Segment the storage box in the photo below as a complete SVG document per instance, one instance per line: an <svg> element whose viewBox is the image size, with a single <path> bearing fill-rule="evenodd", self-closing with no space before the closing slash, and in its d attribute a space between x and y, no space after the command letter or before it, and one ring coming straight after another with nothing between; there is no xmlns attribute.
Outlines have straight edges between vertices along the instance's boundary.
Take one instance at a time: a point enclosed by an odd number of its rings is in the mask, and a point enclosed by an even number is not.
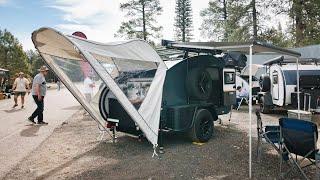
<svg viewBox="0 0 320 180"><path fill-rule="evenodd" d="M301 111L297 110L288 110L288 117L290 118L294 118L299 119L298 116L299 118L298 114L300 114L300 119L305 120L311 121L312 117L312 113L307 111L299 110Z"/></svg>
<svg viewBox="0 0 320 180"><path fill-rule="evenodd" d="M5 95L2 93L0 93L0 100L5 99Z"/></svg>

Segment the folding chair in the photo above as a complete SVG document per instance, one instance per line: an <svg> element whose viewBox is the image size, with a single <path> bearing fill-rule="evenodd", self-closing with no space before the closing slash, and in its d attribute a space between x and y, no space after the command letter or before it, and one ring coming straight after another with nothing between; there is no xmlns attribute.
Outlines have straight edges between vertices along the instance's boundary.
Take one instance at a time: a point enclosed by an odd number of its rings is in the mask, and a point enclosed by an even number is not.
<svg viewBox="0 0 320 180"><path fill-rule="evenodd" d="M245 101L247 105L248 104L249 106L249 102L248 97L242 96L240 96L241 99L238 105L237 109L238 111L240 107L243 102Z"/></svg>
<svg viewBox="0 0 320 180"><path fill-rule="evenodd" d="M283 158L281 158L280 167L280 172L283 178L296 167L304 178L308 179L303 169L311 165L316 165L317 173L318 175L318 168L316 162L316 155L318 156L317 142L318 136L317 125L313 122L296 119L288 118L281 118L279 121L280 126L280 130L281 148L283 148L282 155L283 156L287 155L289 159L287 161L291 167L288 171L282 174L282 166ZM303 166L302 167L302 163L305 159L309 160L310 164ZM298 155L302 157L301 159L298 159Z"/></svg>
<svg viewBox="0 0 320 180"><path fill-rule="evenodd" d="M261 146L263 139L268 143L271 144L274 149L280 154L281 154L280 143L280 126L276 125L273 125L263 126L263 124L259 110L256 111L257 121L257 132L258 136L257 149L257 157L258 161L260 161L261 153Z"/></svg>

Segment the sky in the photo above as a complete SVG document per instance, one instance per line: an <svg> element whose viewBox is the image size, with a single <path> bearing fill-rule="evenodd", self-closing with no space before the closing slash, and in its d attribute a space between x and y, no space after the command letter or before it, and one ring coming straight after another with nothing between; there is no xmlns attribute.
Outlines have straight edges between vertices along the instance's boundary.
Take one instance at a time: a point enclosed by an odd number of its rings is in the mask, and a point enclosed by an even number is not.
<svg viewBox="0 0 320 180"><path fill-rule="evenodd" d="M76 31L82 31L87 35L88 39L100 42L111 42L121 40L121 39L113 37L120 25L125 19L125 13L120 10L119 5L121 2L125 2L127 0L0 0L0 29L8 29L22 43L24 50L34 49L31 39L31 33L35 30L41 27L51 27L65 34L71 34ZM163 26L162 35L163 33L163 39L174 40L174 34L175 0L159 0L163 9L162 15L157 17L158 24ZM201 37L199 29L202 23L200 15L200 11L208 7L209 0L191 0L193 13L193 41L201 41L206 40ZM279 22L271 20L273 22Z"/></svg>
<svg viewBox="0 0 320 180"><path fill-rule="evenodd" d="M126 1L124 0L55 0L0 0L0 29L8 29L22 43L24 50L34 49L31 39L31 33L35 30L41 27L50 27L58 30L65 34L71 34L75 31L81 31L85 33L89 39L101 42L109 42L122 40L114 37L114 35L118 29L122 21L125 20L125 13L120 11L119 3ZM160 0L163 11L162 15L157 17L158 24L163 26L162 34L164 39L174 39L174 34L175 0ZM194 40L201 40L199 28L201 24L200 11L208 6L209 0L190 0L192 1L194 29Z"/></svg>

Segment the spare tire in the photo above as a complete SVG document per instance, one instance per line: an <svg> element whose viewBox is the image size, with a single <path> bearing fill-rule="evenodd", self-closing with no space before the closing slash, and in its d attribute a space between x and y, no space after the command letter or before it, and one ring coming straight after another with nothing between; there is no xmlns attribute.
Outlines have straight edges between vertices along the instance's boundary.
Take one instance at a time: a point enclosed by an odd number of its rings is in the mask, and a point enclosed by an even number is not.
<svg viewBox="0 0 320 180"><path fill-rule="evenodd" d="M271 89L271 80L269 76L267 75L263 75L260 77L260 81L261 91L264 92L269 92Z"/></svg>
<svg viewBox="0 0 320 180"><path fill-rule="evenodd" d="M193 68L188 72L186 82L186 86L187 92L190 98L200 100L207 100L210 96L212 92L213 88L212 78L211 77L208 71L203 68Z"/></svg>

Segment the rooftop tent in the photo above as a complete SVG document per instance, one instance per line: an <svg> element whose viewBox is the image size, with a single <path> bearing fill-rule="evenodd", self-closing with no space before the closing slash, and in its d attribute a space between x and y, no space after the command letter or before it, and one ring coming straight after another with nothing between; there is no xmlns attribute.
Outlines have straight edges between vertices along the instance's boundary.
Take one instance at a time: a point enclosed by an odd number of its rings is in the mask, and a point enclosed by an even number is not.
<svg viewBox="0 0 320 180"><path fill-rule="evenodd" d="M104 127L105 122L99 112L98 100L103 86L107 86L119 102L145 135L150 142L155 146L157 145L162 95L162 89L166 74L167 68L161 59L152 47L144 41L140 40L103 44L91 41L74 36L67 36L51 28L41 28L32 33L32 39L34 44L47 64L57 75L75 97L97 122ZM144 72L153 72L151 76L149 73L148 78L151 79L151 83L146 90L143 97L133 97L129 91L126 85L130 78L138 74L142 77ZM95 82L95 86L91 102L87 100L85 95L84 84L87 78ZM134 98L140 98L140 104L136 107Z"/></svg>

